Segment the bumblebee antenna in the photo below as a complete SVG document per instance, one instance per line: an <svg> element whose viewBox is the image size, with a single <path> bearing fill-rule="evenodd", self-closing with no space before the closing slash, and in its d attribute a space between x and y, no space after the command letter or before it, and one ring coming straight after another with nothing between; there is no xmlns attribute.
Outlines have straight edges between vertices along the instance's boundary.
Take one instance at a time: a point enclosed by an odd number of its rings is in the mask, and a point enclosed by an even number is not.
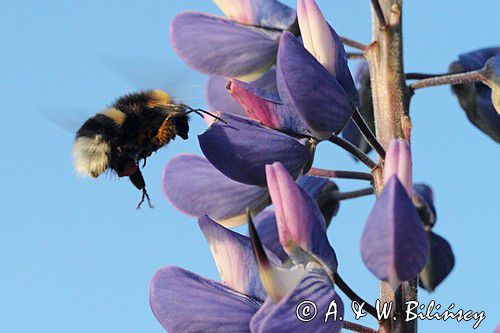
<svg viewBox="0 0 500 333"><path fill-rule="evenodd" d="M200 108L194 109L184 104L182 106L186 107L189 111L188 110L187 114L191 113L195 113L201 117L204 118L203 114L206 114L224 123L225 124L227 124L228 123L221 118L217 116L210 112Z"/></svg>
<svg viewBox="0 0 500 333"><path fill-rule="evenodd" d="M137 209L140 209L143 202L147 199L149 207L150 208L154 208L154 207L151 203L150 197L149 196L146 190L145 185L142 190L142 196L141 200L137 206L136 210Z"/></svg>

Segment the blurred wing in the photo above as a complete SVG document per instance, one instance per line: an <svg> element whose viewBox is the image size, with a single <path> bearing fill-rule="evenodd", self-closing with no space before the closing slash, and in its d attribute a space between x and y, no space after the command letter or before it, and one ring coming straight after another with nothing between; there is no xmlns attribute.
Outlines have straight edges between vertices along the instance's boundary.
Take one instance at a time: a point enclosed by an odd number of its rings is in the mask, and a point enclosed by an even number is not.
<svg viewBox="0 0 500 333"><path fill-rule="evenodd" d="M75 134L78 130L83 124L92 114L88 110L76 108L54 107L46 107L39 110L40 115L44 118L49 122L66 131Z"/></svg>
<svg viewBox="0 0 500 333"><path fill-rule="evenodd" d="M190 70L188 66L183 63L173 62L169 62L163 57L106 55L99 57L103 64L115 74L126 82L135 90L144 90L161 88L165 90L175 97L179 97L185 102L198 95L193 92L202 92L204 89L204 81L203 76ZM201 98L198 103L204 102Z"/></svg>

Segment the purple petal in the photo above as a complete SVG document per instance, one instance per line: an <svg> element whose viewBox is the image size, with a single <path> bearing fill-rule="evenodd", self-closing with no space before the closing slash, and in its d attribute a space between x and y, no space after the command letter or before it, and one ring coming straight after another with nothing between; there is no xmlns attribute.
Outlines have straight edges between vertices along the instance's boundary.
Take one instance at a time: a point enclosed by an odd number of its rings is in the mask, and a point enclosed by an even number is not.
<svg viewBox="0 0 500 333"><path fill-rule="evenodd" d="M298 263L306 263L311 261L310 255L316 261L322 264L331 273L335 272L337 267L337 262L335 253L328 241L326 234L326 226L324 218L315 201L296 185L293 179L281 163L276 163L266 166L266 174L269 191L275 208L280 241L285 251L291 257Z"/></svg>
<svg viewBox="0 0 500 333"><path fill-rule="evenodd" d="M334 133L340 132L348 122L352 114L352 110L348 95L342 86L299 42L291 33L285 32L282 36L278 53L277 68L277 78L279 95L285 105L293 105L308 128L318 139L326 139Z"/></svg>
<svg viewBox="0 0 500 333"><path fill-rule="evenodd" d="M276 68L277 67L273 66L263 75L259 78L254 81L251 82L251 84L264 90L275 95L277 95L276 72Z"/></svg>
<svg viewBox="0 0 500 333"><path fill-rule="evenodd" d="M269 204L268 193L264 188L242 184L228 178L215 168L203 157L190 154L181 154L168 161L163 174L163 190L168 200L178 209L184 213L194 217L209 216L225 226L232 227L246 223L246 212L248 208L253 216L263 209Z"/></svg>
<svg viewBox="0 0 500 333"><path fill-rule="evenodd" d="M278 231L275 212L273 208L268 208L257 215L254 219L254 223L262 244L280 259L281 262L286 262L289 258L282 246L279 240Z"/></svg>
<svg viewBox="0 0 500 333"><path fill-rule="evenodd" d="M425 289L432 292L450 273L454 266L455 258L451 246L444 238L432 232L429 233L430 251L430 257L428 262L420 274L420 285Z"/></svg>
<svg viewBox="0 0 500 333"><path fill-rule="evenodd" d="M339 332L342 327L342 320L339 319L344 316L344 308L343 303L338 294L334 291L333 286L327 274L319 269L313 269L302 279L294 290L281 300L276 303L270 299L266 300L263 306L255 315L250 322L250 328L253 333L276 332L282 332L285 327L287 332ZM307 322L299 321L296 314L297 306L306 300L314 302L317 308L317 316L312 320ZM337 308L337 316L335 321L333 315L329 316L325 324L325 314L329 309L333 311L333 306L330 308L331 301L335 301ZM303 307L300 307L298 313L302 313ZM309 316L303 315L304 320Z"/></svg>
<svg viewBox="0 0 500 333"><path fill-rule="evenodd" d="M245 111L248 117L259 121L264 125L274 129L277 129L292 133L308 135L309 133L304 123L302 123L298 117L295 108L283 105L278 96L253 84L250 84L233 79L231 79L227 87L230 94L241 106Z"/></svg>
<svg viewBox="0 0 500 333"><path fill-rule="evenodd" d="M150 294L150 306L156 318L169 333L183 332L248 332L250 319L260 307L260 302L237 292L221 284L175 266L171 266L160 269L151 280ZM231 317L227 318L230 312Z"/></svg>
<svg viewBox="0 0 500 333"><path fill-rule="evenodd" d="M266 186L265 165L278 161L282 162L290 173L296 177L305 169L309 167L312 161L314 150L311 140L307 139L298 140L280 132L265 127L253 120L225 113L220 116L227 124L217 121L204 133L199 136L200 147L207 158L216 168L229 178L242 183L261 186Z"/></svg>
<svg viewBox="0 0 500 333"><path fill-rule="evenodd" d="M369 270L379 279L390 283L395 289L401 281L406 281L417 276L425 265L429 257L429 242L419 217L408 194L396 175L392 176L388 181L376 202L368 218L361 240L361 253L363 261Z"/></svg>
<svg viewBox="0 0 500 333"><path fill-rule="evenodd" d="M288 29L295 21L296 15L295 11L291 8L275 0L213 0L225 14L230 18L242 24L254 25L279 29L284 30Z"/></svg>
<svg viewBox="0 0 500 333"><path fill-rule="evenodd" d="M398 175L397 176L409 195L411 193L412 183L412 163L410 147L407 141L400 139L394 139L390 141L386 154L384 170L384 184L394 175Z"/></svg>
<svg viewBox="0 0 500 333"><path fill-rule="evenodd" d="M413 185L412 200L419 215L424 224L433 227L436 221L436 213L433 196L432 188L426 184L421 183Z"/></svg>
<svg viewBox="0 0 500 333"><path fill-rule="evenodd" d="M204 73L218 75L226 77L235 77L244 76L267 69L275 62L280 32L261 29L242 25L227 19L207 14L191 12L186 12L175 16L171 26L171 39L173 48L184 61L194 69Z"/></svg>
<svg viewBox="0 0 500 333"><path fill-rule="evenodd" d="M339 207L338 202L339 201L333 202L327 199L332 197L333 185L338 192L338 188L334 183L327 179L323 178L308 176L299 176L297 183L303 190L317 202L319 207L322 212L324 217L328 216L327 224ZM275 212L273 208L267 208L256 216L255 215L254 221L257 231L264 246L277 256L282 262L286 262L289 258L285 251L284 251L279 239L278 230Z"/></svg>
<svg viewBox="0 0 500 333"><path fill-rule="evenodd" d="M206 91L206 98L209 111L214 112L219 112L230 113L239 115L244 116L246 115L244 111L236 101L231 97L226 88L228 81L226 78L219 76L211 76L207 82ZM210 125L213 121L213 118L208 116L204 116L204 117Z"/></svg>
<svg viewBox="0 0 500 333"><path fill-rule="evenodd" d="M199 219L199 225L208 242L217 266L223 284L232 289L241 293L263 301L267 295L262 285L252 249L251 242L249 238L225 228L208 217L204 216ZM273 262L280 262L277 258L273 258Z"/></svg>

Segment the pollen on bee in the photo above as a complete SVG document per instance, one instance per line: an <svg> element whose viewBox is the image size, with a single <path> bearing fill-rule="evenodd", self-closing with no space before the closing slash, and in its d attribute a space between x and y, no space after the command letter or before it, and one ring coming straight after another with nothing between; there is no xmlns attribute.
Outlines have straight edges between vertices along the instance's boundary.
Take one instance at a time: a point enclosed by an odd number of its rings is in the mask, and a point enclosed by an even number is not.
<svg viewBox="0 0 500 333"><path fill-rule="evenodd" d="M156 136L157 144L160 146L167 145L170 140L175 138L176 134L176 130L175 125L173 121L173 118L166 118L159 129L157 134Z"/></svg>

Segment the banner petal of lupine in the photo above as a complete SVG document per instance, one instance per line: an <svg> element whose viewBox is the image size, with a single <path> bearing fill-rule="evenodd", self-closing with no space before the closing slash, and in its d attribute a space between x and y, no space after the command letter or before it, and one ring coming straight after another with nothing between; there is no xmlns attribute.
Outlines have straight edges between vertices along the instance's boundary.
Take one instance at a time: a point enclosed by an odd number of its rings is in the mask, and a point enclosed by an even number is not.
<svg viewBox="0 0 500 333"><path fill-rule="evenodd" d="M280 32L245 26L228 19L207 14L192 12L186 12L178 15L173 20L170 33L173 48L184 61L194 69L204 73L228 77L234 77L245 76L265 70L275 62Z"/></svg>
<svg viewBox="0 0 500 333"><path fill-rule="evenodd" d="M251 318L261 306L260 302L237 292L221 284L175 266L170 266L161 269L155 274L151 282L150 293L150 306L156 318L167 331L172 333L191 332L218 332L222 331L235 332L248 332L249 323ZM231 312L231 320L226 316Z"/></svg>
<svg viewBox="0 0 500 333"><path fill-rule="evenodd" d="M270 202L267 189L260 187L242 184L228 178L215 168L206 158L190 154L180 154L169 161L164 170L162 183L164 194L174 207L186 214L194 217L209 216L224 226L232 227L246 223L246 213L248 209L252 215L255 215L267 206Z"/></svg>

